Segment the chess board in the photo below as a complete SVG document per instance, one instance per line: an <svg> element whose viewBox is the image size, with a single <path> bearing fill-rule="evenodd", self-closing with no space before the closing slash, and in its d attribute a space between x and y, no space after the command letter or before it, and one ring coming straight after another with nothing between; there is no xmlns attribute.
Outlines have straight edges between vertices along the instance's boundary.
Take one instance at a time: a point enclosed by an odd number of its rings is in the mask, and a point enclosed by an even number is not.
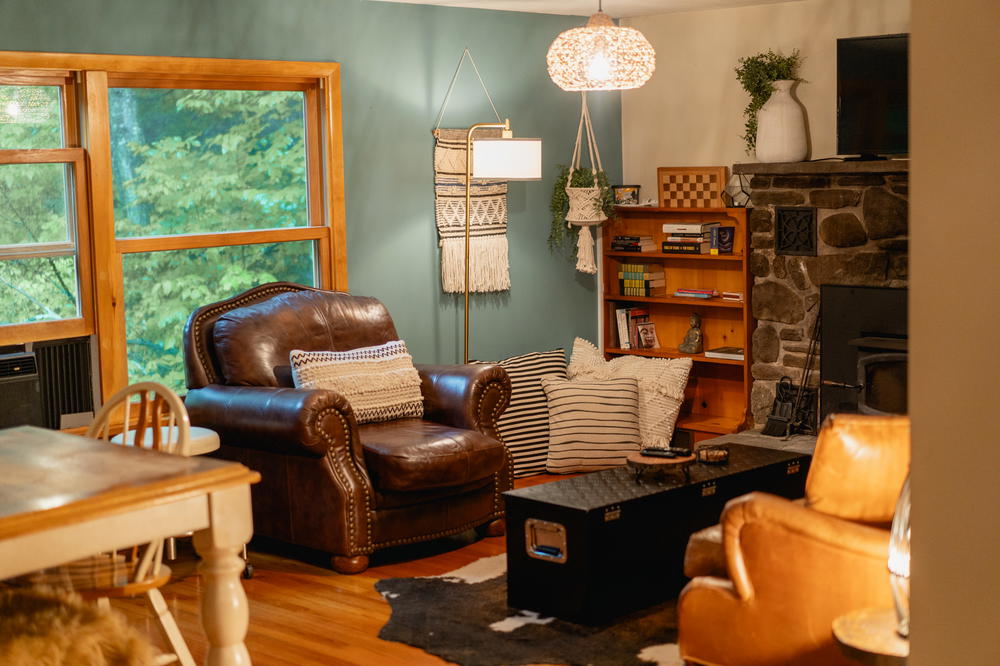
<svg viewBox="0 0 1000 666"><path fill-rule="evenodd" d="M728 166L715 166L713 167L661 167L657 169L657 182L659 197L659 206L666 208L702 208L725 207L723 193L728 181Z"/></svg>

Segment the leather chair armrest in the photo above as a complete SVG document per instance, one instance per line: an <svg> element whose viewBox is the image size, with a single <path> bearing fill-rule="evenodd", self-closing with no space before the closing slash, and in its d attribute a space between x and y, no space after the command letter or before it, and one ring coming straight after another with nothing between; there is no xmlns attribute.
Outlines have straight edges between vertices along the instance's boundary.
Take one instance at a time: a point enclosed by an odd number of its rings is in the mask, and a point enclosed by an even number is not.
<svg viewBox="0 0 1000 666"><path fill-rule="evenodd" d="M826 515L784 498L761 492L754 492L734 499L727 503L722 516L723 541L728 574L740 599L748 600L754 596L754 574L777 577L788 577L790 570L757 572L750 571L745 556L749 540L754 538L751 525L764 523L768 524L767 534L773 536L776 531L792 534L800 538L842 553L853 561L864 560L876 563L876 567L886 570L885 581L888 586L887 559L889 535L888 531ZM838 572L824 571L812 571L815 576L837 576ZM769 544L772 549L779 546L780 542L776 538Z"/></svg>
<svg viewBox="0 0 1000 666"><path fill-rule="evenodd" d="M185 402L192 424L210 428L218 432L223 445L269 451L274 453L321 457L332 449L342 446L349 447L357 463L363 468L364 462L353 411L348 401L335 391L284 388L230 386L211 384L188 392Z"/></svg>
<svg viewBox="0 0 1000 666"><path fill-rule="evenodd" d="M499 440L495 425L509 404L511 389L510 380L505 370L498 365L486 364L467 364L463 365L417 365L416 368L422 380L421 390L424 398L425 418L455 427L477 430Z"/></svg>

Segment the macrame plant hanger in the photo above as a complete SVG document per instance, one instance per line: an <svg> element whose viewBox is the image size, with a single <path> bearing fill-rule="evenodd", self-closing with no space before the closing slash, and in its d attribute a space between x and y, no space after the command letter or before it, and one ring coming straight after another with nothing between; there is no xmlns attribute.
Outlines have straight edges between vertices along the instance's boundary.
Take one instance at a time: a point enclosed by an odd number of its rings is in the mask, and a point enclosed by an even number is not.
<svg viewBox="0 0 1000 666"><path fill-rule="evenodd" d="M582 92L582 107L580 121L567 181L566 191L568 199L567 225L571 230L574 224L579 227L577 246L577 270L589 274L597 274L594 249L594 239L589 227L599 225L608 218L604 213L601 188L598 182L598 173L603 171L596 139L593 130L587 102L587 92ZM586 130L586 146L594 179L594 187L570 187L574 171L581 169L584 132Z"/></svg>
<svg viewBox="0 0 1000 666"><path fill-rule="evenodd" d="M498 123L502 121L470 51L465 47L447 90L432 132L435 138L435 220L439 235L442 289L447 293L462 293L465 289L465 169L467 128L442 129L441 124L463 64L468 58ZM472 292L504 291L510 288L507 231L507 181L501 180L473 179L471 189L473 197L470 213L470 265L469 288ZM500 130L481 130L477 138L499 137Z"/></svg>

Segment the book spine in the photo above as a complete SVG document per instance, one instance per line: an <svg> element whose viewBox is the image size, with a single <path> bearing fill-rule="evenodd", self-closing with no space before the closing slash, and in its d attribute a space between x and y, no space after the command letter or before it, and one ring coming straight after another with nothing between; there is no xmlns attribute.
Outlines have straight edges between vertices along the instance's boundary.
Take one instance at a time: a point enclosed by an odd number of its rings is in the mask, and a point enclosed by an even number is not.
<svg viewBox="0 0 1000 666"><path fill-rule="evenodd" d="M626 318L627 314L625 309L618 309L616 312L616 316L619 340L619 347L623 349L630 349L628 334L627 320Z"/></svg>

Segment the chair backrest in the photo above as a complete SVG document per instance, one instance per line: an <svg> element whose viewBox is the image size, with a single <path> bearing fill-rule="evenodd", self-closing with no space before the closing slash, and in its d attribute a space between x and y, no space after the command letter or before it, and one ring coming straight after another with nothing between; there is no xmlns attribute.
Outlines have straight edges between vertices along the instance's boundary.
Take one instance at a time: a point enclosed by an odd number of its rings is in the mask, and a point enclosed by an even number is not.
<svg viewBox="0 0 1000 666"><path fill-rule="evenodd" d="M189 317L184 334L185 362L188 389L196 389L211 383L248 386L287 387L293 386L288 355L293 348L308 351L340 351L381 344L399 338L386 307L376 299L288 283L269 283L252 289L226 300L201 307Z"/></svg>
<svg viewBox="0 0 1000 666"><path fill-rule="evenodd" d="M85 436L127 446L134 446L177 455L190 456L190 423L187 411L177 394L166 386L157 382L140 382L128 386L112 395L101 407ZM135 548L124 556L114 551L104 556L81 561L82 575L99 581L96 585L107 588L125 588L152 583L158 586L169 576L169 569L162 565L163 538ZM89 573L86 567L97 567ZM122 429L118 436L119 424Z"/></svg>
<svg viewBox="0 0 1000 666"><path fill-rule="evenodd" d="M187 411L180 399L171 389L157 382L140 382L124 388L109 398L98 412L86 433L88 437L185 456L190 455L190 423ZM119 423L122 427L121 437L115 439Z"/></svg>
<svg viewBox="0 0 1000 666"><path fill-rule="evenodd" d="M833 414L825 421L818 437L806 484L806 501L811 508L843 519L886 527L891 522L899 495L909 470L910 458L910 422L908 416L878 416L854 414Z"/></svg>

